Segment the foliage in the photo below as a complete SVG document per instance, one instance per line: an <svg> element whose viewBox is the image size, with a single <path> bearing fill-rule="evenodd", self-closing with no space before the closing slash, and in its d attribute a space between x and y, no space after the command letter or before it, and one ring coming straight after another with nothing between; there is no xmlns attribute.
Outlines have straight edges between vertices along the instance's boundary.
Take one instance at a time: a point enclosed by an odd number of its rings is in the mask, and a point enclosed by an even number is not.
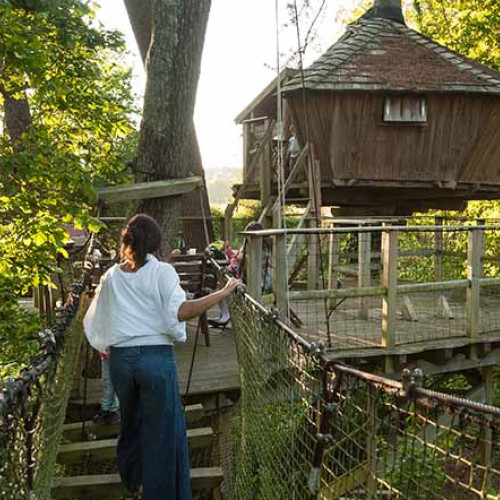
<svg viewBox="0 0 500 500"><path fill-rule="evenodd" d="M304 422L306 410L300 402L291 402L278 404L265 404L260 407L258 413L247 419L237 416L232 418L233 451L236 464L235 474L238 485L239 499L255 499L262 500L270 497L284 500L289 498L290 491L295 491L294 481L301 481L301 471L297 470L295 475L289 476L284 484L282 480L283 471L287 464L294 463L294 459L297 452L297 437ZM264 429L273 438L268 440L264 446L260 438Z"/></svg>
<svg viewBox="0 0 500 500"><path fill-rule="evenodd" d="M32 286L50 283L58 269L56 264L58 254L68 257L63 247L68 238L64 225L70 223L80 228L98 229L99 225L91 216L92 206L95 202L94 188L99 185L120 182L127 178L126 163L131 157L133 142L131 115L133 105L128 68L123 67L124 44L119 33L104 30L93 21L94 13L91 3L80 0L13 0L0 3L0 117L4 122L0 143L0 337L1 341L0 362L11 374L19 363L26 363L37 343L28 341L38 329L38 322L16 304L16 295L27 293ZM13 133L9 122L17 118L24 118L20 137Z"/></svg>
<svg viewBox="0 0 500 500"><path fill-rule="evenodd" d="M500 69L500 46L498 42L500 38L500 3L496 0L414 0L414 6L419 30L445 46L462 54L496 69Z"/></svg>
<svg viewBox="0 0 500 500"><path fill-rule="evenodd" d="M39 322L37 316L19 307L17 301L16 297L8 288L0 286L0 380L7 376L17 376L19 373L19 369L27 365L38 349L38 343L34 337L34 333L39 329Z"/></svg>
<svg viewBox="0 0 500 500"><path fill-rule="evenodd" d="M93 10L80 0L42 1L13 1L8 5L0 4L0 100L0 111L5 118L9 111L5 106L8 98L29 105L31 123L17 141L12 142L6 132L0 139L0 279L10 284L16 292L25 292L33 284L49 282L57 252L65 253L62 247L67 237L61 224L72 222L77 226L96 228L90 214L91 204L95 201L94 186L104 183L116 182L124 178L124 161L128 153L126 136L132 131L130 115L132 104L128 71L120 65L125 46L117 33L105 31L92 24Z"/></svg>

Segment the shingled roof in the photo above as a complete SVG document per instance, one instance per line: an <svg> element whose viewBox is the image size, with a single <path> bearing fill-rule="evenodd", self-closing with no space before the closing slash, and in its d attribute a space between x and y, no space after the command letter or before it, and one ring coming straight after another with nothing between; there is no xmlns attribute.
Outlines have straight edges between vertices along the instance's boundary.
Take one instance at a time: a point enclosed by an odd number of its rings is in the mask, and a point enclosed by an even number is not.
<svg viewBox="0 0 500 500"><path fill-rule="evenodd" d="M409 28L405 25L386 18L372 18L364 16L348 26L346 33L304 72L305 88L313 90L385 90L415 92L447 92L500 94L500 73L486 66L445 48L427 37ZM300 74L287 82L283 90L287 92L302 88L302 78Z"/></svg>

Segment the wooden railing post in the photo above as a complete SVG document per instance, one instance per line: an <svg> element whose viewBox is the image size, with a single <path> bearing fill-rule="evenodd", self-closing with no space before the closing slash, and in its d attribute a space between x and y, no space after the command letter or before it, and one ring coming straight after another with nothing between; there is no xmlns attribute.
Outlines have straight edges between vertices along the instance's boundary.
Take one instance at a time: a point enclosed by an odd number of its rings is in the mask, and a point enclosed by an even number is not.
<svg viewBox="0 0 500 500"><path fill-rule="evenodd" d="M309 196L311 203L311 218L307 227L314 228L318 228L318 220L321 216L322 197L321 196L321 178L319 161L315 157L314 147L313 143L309 143L310 153L308 157L308 174ZM321 243L319 234L308 234L308 267L307 286L308 290L313 290L317 289L318 279L318 272L320 263L319 259L320 245Z"/></svg>
<svg viewBox="0 0 500 500"><path fill-rule="evenodd" d="M263 259L262 250L262 236L255 235L250 237L247 236L246 253L246 266L247 288L248 293L260 303L262 296L262 274L263 264L262 257Z"/></svg>
<svg viewBox="0 0 500 500"><path fill-rule="evenodd" d="M329 236L329 247L328 270L328 290L336 289L339 287L339 283L340 247L340 233L331 232ZM337 305L337 301L334 299L329 299L329 308L332 309ZM334 229L334 223L330 226Z"/></svg>
<svg viewBox="0 0 500 500"><path fill-rule="evenodd" d="M264 150L260 164L260 170L259 174L260 184L260 196L262 207L264 207L268 204L271 194L272 168L273 170L272 153L272 144L273 136L266 134L263 140L265 140ZM267 119L265 121L265 128L266 132L270 127L273 127L274 121Z"/></svg>
<svg viewBox="0 0 500 500"><path fill-rule="evenodd" d="M360 232L358 235L358 287L366 287L371 285L371 233L367 232ZM360 305L358 314L359 318L365 320L369 319L369 305L370 299L367 297L363 297L359 299L360 301Z"/></svg>
<svg viewBox="0 0 500 500"><path fill-rule="evenodd" d="M482 258L484 234L483 229L473 227L469 229L468 240L468 250L467 273L467 278L469 282L467 290L466 302L467 318L467 335L470 337L478 337L480 328L480 280L482 273Z"/></svg>
<svg viewBox="0 0 500 500"><path fill-rule="evenodd" d="M306 237L308 251L307 268L307 290L316 290L318 283L319 247L319 236L315 233L308 233ZM316 219L312 217L308 222L307 227L312 229L317 228Z"/></svg>
<svg viewBox="0 0 500 500"><path fill-rule="evenodd" d="M232 220L234 212L234 204L229 203L226 207L224 219L224 239L231 242L233 238L234 229Z"/></svg>
<svg viewBox="0 0 500 500"><path fill-rule="evenodd" d="M397 272L398 250L398 232L385 229L382 233L382 286L385 292L383 299L382 310L382 345L387 348L391 348L395 347L396 326L397 312ZM392 357L386 357L386 372L393 372Z"/></svg>
<svg viewBox="0 0 500 500"><path fill-rule="evenodd" d="M288 289L287 262L287 257L286 234L278 234L274 236L273 243L273 290L275 297L275 304L283 318L288 317L288 311L286 310Z"/></svg>
<svg viewBox="0 0 500 500"><path fill-rule="evenodd" d="M435 217L435 224L436 228L435 235L435 242L434 246L435 256L435 264L434 269L435 273L435 281L438 282L442 281L443 275L443 221L443 217Z"/></svg>

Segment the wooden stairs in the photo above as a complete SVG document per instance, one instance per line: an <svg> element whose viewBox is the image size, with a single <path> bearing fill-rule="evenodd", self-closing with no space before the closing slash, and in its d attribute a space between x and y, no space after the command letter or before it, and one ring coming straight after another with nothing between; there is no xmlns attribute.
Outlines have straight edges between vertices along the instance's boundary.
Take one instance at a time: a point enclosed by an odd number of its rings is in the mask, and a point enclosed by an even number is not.
<svg viewBox="0 0 500 500"><path fill-rule="evenodd" d="M57 461L62 466L69 467L84 463L92 463L94 467L100 463L106 463L114 460L116 453L116 446L119 429L119 424L97 424L90 421L84 423L80 422L64 424L63 437L64 443L60 447L58 452ZM86 498L99 499L123 498L127 493L121 483L119 475L115 472L99 474L71 475L56 478L52 492L52 497L59 499L82 499ZM198 404L185 407L186 421L189 428L187 432L190 451L210 446L214 437L213 430L209 427L201 427L200 422L205 414L202 404ZM191 469L191 482L193 491L216 488L222 480L222 471L220 467L196 467Z"/></svg>

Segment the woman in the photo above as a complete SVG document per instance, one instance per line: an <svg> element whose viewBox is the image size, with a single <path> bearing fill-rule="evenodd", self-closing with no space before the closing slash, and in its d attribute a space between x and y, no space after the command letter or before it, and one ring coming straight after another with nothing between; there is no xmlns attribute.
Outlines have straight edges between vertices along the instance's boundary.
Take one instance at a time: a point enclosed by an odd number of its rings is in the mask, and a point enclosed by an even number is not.
<svg viewBox="0 0 500 500"><path fill-rule="evenodd" d="M86 334L92 346L102 352L110 351L110 372L120 403L121 427L117 450L117 462L122 481L131 493L141 490L145 500L173 499L186 500L190 498L189 462L184 414L180 398L173 349L173 341L186 341L186 321L199 315L226 298L239 283L231 278L223 289L199 299L187 301L174 268L168 264L159 261L154 255L160 249L161 233L158 225L150 216L139 214L131 219L121 234L121 262L108 270L104 276L84 320Z"/></svg>

